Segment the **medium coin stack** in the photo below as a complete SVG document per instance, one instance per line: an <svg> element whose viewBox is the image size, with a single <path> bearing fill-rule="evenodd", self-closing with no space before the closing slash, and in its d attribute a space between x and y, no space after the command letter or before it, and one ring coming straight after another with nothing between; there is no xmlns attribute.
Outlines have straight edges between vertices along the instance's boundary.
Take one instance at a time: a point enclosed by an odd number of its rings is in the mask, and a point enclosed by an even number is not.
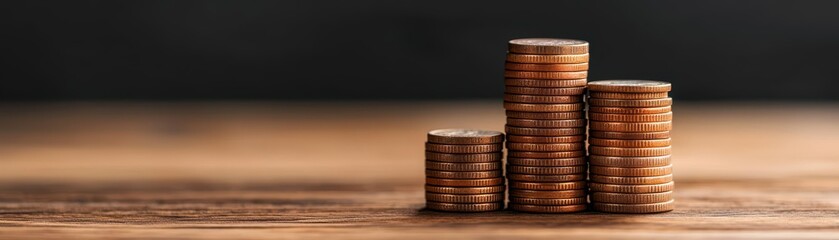
<svg viewBox="0 0 839 240"><path fill-rule="evenodd" d="M504 209L505 192L506 188L502 168L504 134L500 132L462 129L442 129L430 131L427 136L426 149L426 205L428 209L433 210L453 212L480 212L500 210Z"/></svg>
<svg viewBox="0 0 839 240"><path fill-rule="evenodd" d="M589 82L589 125L590 199L593 210L616 213L650 213L670 211L674 209L674 200L672 194L674 187L671 162L671 143L670 132L672 125L671 99L667 96L672 84L666 82L639 80L606 80Z"/></svg>
<svg viewBox="0 0 839 240"><path fill-rule="evenodd" d="M586 86L589 55L589 44L584 40L531 38L511 40L508 45L508 53L505 66L505 86L504 106L506 110L507 122L506 126L508 155L507 162L507 177L509 181L509 208L518 211L544 213L557 213L578 212L586 209L586 178L585 140L586 124L583 100Z"/></svg>

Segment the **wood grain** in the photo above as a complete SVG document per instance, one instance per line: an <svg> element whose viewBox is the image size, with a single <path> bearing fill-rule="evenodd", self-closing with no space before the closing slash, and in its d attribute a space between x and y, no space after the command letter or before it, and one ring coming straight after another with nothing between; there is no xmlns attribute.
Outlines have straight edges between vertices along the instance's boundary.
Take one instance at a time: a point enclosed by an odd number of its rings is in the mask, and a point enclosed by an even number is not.
<svg viewBox="0 0 839 240"><path fill-rule="evenodd" d="M644 215L587 213L556 215L528 214L505 211L479 214L454 214L423 211L423 142L428 129L462 127L502 130L504 118L500 102L332 103L300 103L236 102L232 103L73 103L0 105L0 239L277 239L322 238L367 239L488 238L492 239L578 237L594 239L697 239L702 238L775 239L839 239L839 105L811 103L788 104L760 103L675 104L673 144L677 210L671 213Z"/></svg>

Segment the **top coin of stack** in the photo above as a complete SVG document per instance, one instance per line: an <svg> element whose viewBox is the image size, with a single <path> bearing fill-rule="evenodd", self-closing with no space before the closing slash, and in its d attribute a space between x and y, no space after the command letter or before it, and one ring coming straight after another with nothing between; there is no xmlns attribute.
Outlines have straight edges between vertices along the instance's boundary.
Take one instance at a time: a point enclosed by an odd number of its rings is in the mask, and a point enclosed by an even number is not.
<svg viewBox="0 0 839 240"><path fill-rule="evenodd" d="M427 208L433 210L455 212L479 212L499 210L504 209L505 189L502 167L504 134L500 132L462 129L441 129L430 131L427 136L426 151L426 192Z"/></svg>
<svg viewBox="0 0 839 240"><path fill-rule="evenodd" d="M671 157L671 143L670 132L672 125L671 99L667 96L672 84L664 82L641 80L607 80L589 82L589 123L590 199L594 210L605 212L626 213L649 213L670 211L674 209Z"/></svg>
<svg viewBox="0 0 839 240"><path fill-rule="evenodd" d="M504 104L508 121L506 126L508 155L507 176L510 183L510 208L517 211L548 213L577 212L586 209L585 187L586 164L585 155L585 128L586 124L583 99L586 83L589 55L589 45L586 41L567 39L530 38L510 40L508 47L507 61L505 65L505 87Z"/></svg>

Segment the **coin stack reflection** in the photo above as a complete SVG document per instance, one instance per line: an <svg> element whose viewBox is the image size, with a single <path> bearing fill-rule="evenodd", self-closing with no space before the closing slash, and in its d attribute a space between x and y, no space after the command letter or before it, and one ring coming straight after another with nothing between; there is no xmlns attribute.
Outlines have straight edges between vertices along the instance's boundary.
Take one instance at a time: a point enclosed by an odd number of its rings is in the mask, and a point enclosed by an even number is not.
<svg viewBox="0 0 839 240"><path fill-rule="evenodd" d="M431 210L455 212L480 212L500 210L504 209L505 189L502 167L504 134L500 132L494 131L459 129L442 129L429 131L426 146L426 207Z"/></svg>
<svg viewBox="0 0 839 240"><path fill-rule="evenodd" d="M509 42L507 60L505 67L505 87L504 106L506 110L507 122L506 126L508 155L507 162L507 177L509 181L509 208L517 211L547 213L562 213L583 211L586 207L586 190L585 128L586 124L583 100L587 79L589 43L580 40L532 38L530 39L516 39Z"/></svg>
<svg viewBox="0 0 839 240"><path fill-rule="evenodd" d="M672 127L672 114L671 109L672 99L667 96L672 86L665 82L641 80L606 80L589 82L589 135L590 187L592 207L596 211L620 213L650 213L670 211L674 209L671 157L671 144L670 131Z"/></svg>

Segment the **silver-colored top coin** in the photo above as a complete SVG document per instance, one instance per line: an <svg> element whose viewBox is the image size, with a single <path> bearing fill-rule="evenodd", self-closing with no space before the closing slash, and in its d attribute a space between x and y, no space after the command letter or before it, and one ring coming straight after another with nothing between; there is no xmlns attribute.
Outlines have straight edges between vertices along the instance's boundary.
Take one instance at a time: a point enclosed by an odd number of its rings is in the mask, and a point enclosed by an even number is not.
<svg viewBox="0 0 839 240"><path fill-rule="evenodd" d="M524 38L522 39L516 39L508 41L511 44L521 45L542 46L561 46L584 45L588 45L588 42L580 40L570 39L541 38Z"/></svg>
<svg viewBox="0 0 839 240"><path fill-rule="evenodd" d="M496 131L477 130L469 129L436 129L438 130L433 130L428 133L430 135L442 137L472 138L477 137L479 138L499 136L503 135L503 133Z"/></svg>

